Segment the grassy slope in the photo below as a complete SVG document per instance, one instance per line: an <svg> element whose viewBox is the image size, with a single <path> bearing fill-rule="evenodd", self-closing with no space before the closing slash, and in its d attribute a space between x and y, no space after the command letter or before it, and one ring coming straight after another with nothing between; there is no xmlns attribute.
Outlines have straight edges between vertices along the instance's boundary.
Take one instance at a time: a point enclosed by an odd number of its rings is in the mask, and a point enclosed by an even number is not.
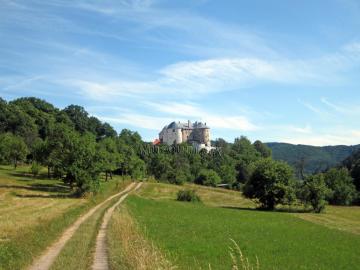
<svg viewBox="0 0 360 270"><path fill-rule="evenodd" d="M235 239L244 253L254 262L257 255L262 269L356 269L360 264L360 239L358 235L344 232L306 221L298 218L292 214L276 212L262 212L244 208L238 209L230 209L210 207L206 205L197 205L173 201L173 195L178 187L158 186L151 184L144 188L141 193L144 198L136 196L131 196L126 204L148 237L166 253L170 253L170 259L181 269L192 269L201 267L207 269L210 262L212 269L231 269L231 263L229 255L230 238ZM212 198L216 198L218 191L202 190L206 195L204 203L220 206L229 202L211 202ZM241 208L241 200L234 199ZM154 190L163 190L153 193ZM155 200L157 193L160 196Z"/></svg>
<svg viewBox="0 0 360 270"><path fill-rule="evenodd" d="M87 199L77 199L65 197L72 192L58 180L47 179L44 175L36 179L26 175L29 169L28 167L21 167L14 171L11 167L1 166L0 173L0 269L17 269L22 268L30 263L34 257L38 255L51 243L57 238L64 229L74 222L79 215L97 203L103 200L111 194L122 188L118 181L112 181L108 183L102 183L101 187L101 191L97 196Z"/></svg>

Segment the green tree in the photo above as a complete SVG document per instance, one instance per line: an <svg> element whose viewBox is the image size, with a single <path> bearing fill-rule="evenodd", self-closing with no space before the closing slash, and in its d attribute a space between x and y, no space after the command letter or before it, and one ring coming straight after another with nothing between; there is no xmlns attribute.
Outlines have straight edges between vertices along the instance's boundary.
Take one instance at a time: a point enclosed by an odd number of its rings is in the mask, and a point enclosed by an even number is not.
<svg viewBox="0 0 360 270"><path fill-rule="evenodd" d="M326 196L328 195L329 191L325 183L324 175L322 174L318 174L316 175L312 175L307 177L304 182L299 193L299 199L306 205L311 205L315 213L319 213L323 211L325 209L326 201Z"/></svg>
<svg viewBox="0 0 360 270"><path fill-rule="evenodd" d="M73 152L78 139L79 135L74 129L63 123L56 123L50 132L45 142L44 158L43 162L48 168L48 173L50 178L51 170L55 177L63 177L66 172L65 167L70 163L70 159Z"/></svg>
<svg viewBox="0 0 360 270"><path fill-rule="evenodd" d="M98 162L96 155L96 144L95 135L88 133L83 134L85 135L74 137L72 149L61 163L61 165L65 175L64 181L72 186L75 184L77 188L78 193L81 194L87 191L97 192L99 185L99 176L100 170Z"/></svg>
<svg viewBox="0 0 360 270"><path fill-rule="evenodd" d="M145 162L136 155L132 155L129 161L129 172L132 179L140 180L141 179L145 177L146 169Z"/></svg>
<svg viewBox="0 0 360 270"><path fill-rule="evenodd" d="M249 198L255 199L260 203L262 208L270 210L274 209L277 204L285 203L289 203L289 198L291 198L294 193L294 189L293 172L291 167L285 163L268 159L262 159L255 163L255 168L253 173L249 180L245 183L244 190L244 195Z"/></svg>
<svg viewBox="0 0 360 270"><path fill-rule="evenodd" d="M81 133L83 133L87 131L89 127L88 128L89 120L88 114L86 111L83 107L76 105L70 105L63 110L74 124L75 130Z"/></svg>
<svg viewBox="0 0 360 270"><path fill-rule="evenodd" d="M345 168L334 168L326 172L324 176L325 178L325 182L327 186L331 191L328 195L327 199L330 204L341 205L350 205L355 198L356 194L356 189L353 183L353 180L349 174L348 170Z"/></svg>
<svg viewBox="0 0 360 270"><path fill-rule="evenodd" d="M219 171L218 173L221 179L221 182L224 183L232 185L236 180L236 173L237 173L233 165L231 164L224 164L220 166Z"/></svg>
<svg viewBox="0 0 360 270"><path fill-rule="evenodd" d="M219 184L221 183L221 179L217 173L213 170L209 169L202 169L198 177L195 179L195 183L198 184L207 186L211 186L215 187Z"/></svg>
<svg viewBox="0 0 360 270"><path fill-rule="evenodd" d="M231 155L236 161L242 161L247 165L260 159L261 154L256 150L254 146L246 137L243 136L239 138L236 138L233 145L232 144Z"/></svg>
<svg viewBox="0 0 360 270"><path fill-rule="evenodd" d="M7 134L3 134L0 138L0 154L5 161L13 164L15 169L16 169L19 162L25 161L27 155L29 151L23 139L10 133L5 133Z"/></svg>
<svg viewBox="0 0 360 270"><path fill-rule="evenodd" d="M97 157L98 161L101 171L105 172L105 181L109 180L107 179L109 174L111 179L112 177L112 172L116 170L120 164L121 162L121 157L118 152L115 140L112 138L108 137L99 141L97 145Z"/></svg>
<svg viewBox="0 0 360 270"><path fill-rule="evenodd" d="M267 158L271 157L272 153L271 149L263 143L260 141L258 140L253 143L253 144L256 150L257 151L258 151L263 158Z"/></svg>

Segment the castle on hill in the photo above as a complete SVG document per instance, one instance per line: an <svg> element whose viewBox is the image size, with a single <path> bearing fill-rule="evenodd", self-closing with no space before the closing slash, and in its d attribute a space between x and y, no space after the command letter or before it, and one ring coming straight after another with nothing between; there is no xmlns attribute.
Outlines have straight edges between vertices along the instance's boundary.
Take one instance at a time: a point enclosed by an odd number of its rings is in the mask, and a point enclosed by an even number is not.
<svg viewBox="0 0 360 270"><path fill-rule="evenodd" d="M199 122L191 123L189 120L187 123L175 122L170 123L170 124L165 126L159 134L159 138L160 142L168 145L179 144L185 142L191 143L195 147L199 150L204 148L208 151L212 149L210 139L210 129L205 123Z"/></svg>

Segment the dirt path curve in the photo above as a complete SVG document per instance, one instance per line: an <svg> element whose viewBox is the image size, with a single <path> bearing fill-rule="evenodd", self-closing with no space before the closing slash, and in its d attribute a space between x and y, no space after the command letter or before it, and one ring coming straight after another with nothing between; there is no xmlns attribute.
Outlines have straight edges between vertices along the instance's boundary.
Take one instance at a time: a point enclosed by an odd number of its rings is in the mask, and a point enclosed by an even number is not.
<svg viewBox="0 0 360 270"><path fill-rule="evenodd" d="M82 223L95 213L95 211L111 200L128 192L134 187L135 183L131 183L131 184L127 186L124 190L116 194L111 196L101 203L94 207L85 214L77 219L70 227L68 227L58 240L49 247L46 250L39 258L35 259L34 263L27 269L32 270L48 270L51 266L67 242L74 234Z"/></svg>
<svg viewBox="0 0 360 270"><path fill-rule="evenodd" d="M94 270L109 270L108 258L107 247L106 238L107 228L112 215L114 211L119 204L124 201L129 193L127 193L120 198L118 202L115 203L112 207L107 210L103 218L103 221L99 230L96 241L96 246L92 268ZM141 186L142 182L138 183L134 191L138 190Z"/></svg>

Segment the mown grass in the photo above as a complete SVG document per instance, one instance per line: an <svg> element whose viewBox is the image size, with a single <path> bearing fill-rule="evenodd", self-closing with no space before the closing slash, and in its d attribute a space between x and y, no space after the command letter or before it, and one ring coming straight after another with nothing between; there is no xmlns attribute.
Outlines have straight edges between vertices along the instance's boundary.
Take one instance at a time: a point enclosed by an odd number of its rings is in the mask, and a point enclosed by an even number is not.
<svg viewBox="0 0 360 270"><path fill-rule="evenodd" d="M360 235L360 206L345 207L347 206L327 206L325 212L321 214L307 213L296 214L296 216L305 220L326 226L330 228L336 229Z"/></svg>
<svg viewBox="0 0 360 270"><path fill-rule="evenodd" d="M208 206L206 201L211 199L216 194L208 194L208 198L204 200L205 205L177 202L173 199L176 192L171 186L164 187L172 192L166 193L162 187L155 187L151 184L144 187L140 194L145 197L132 196L126 201L126 205L133 217L137 220L144 235L161 249L179 269L209 269L209 263L212 269L231 269L232 263L229 251L230 239L234 239L252 265L256 265L256 257L258 257L261 269L360 269L360 239L358 235L330 228L300 219L293 214L278 212L266 212L244 207L237 198L238 209ZM160 190L158 199L150 190ZM214 205L223 206L229 203L217 201ZM207 193L213 193L210 189Z"/></svg>
<svg viewBox="0 0 360 270"><path fill-rule="evenodd" d="M62 231L75 221L77 217L96 204L102 201L110 195L122 189L121 179L115 179L106 183L102 182L100 192L95 196L91 196L87 198L71 198L72 191L60 181L46 178L46 172L44 169L41 175L36 178L31 177L28 173L30 167L26 166L19 167L15 172L11 167L5 166L0 166L0 173L0 269L20 269L26 266L60 235Z"/></svg>

